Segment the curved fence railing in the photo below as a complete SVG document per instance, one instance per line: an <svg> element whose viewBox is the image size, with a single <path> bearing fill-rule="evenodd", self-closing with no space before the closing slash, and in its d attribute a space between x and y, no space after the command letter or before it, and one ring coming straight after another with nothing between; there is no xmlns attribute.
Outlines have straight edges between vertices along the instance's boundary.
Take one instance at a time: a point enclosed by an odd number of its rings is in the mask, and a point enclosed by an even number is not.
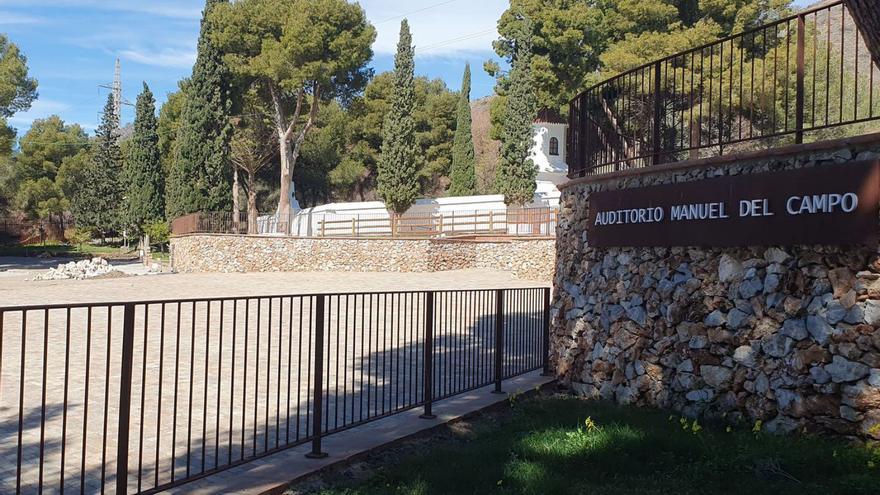
<svg viewBox="0 0 880 495"><path fill-rule="evenodd" d="M569 160L571 178L704 157L859 134L880 130L880 61L873 60L863 38L843 1L837 1L635 68L590 88L570 101Z"/></svg>

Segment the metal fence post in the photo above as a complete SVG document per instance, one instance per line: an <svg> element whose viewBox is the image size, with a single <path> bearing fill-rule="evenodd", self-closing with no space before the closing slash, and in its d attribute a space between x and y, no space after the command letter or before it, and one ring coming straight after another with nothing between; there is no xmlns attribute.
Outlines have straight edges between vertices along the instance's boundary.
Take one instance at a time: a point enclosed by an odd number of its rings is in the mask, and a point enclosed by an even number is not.
<svg viewBox="0 0 880 495"><path fill-rule="evenodd" d="M494 369L495 387L492 393L499 394L505 393L501 390L503 359L503 351L504 345L503 338L504 316L504 289L496 289L496 296L495 334L495 356Z"/></svg>
<svg viewBox="0 0 880 495"><path fill-rule="evenodd" d="M124 307L122 352L121 361L120 391L118 413L118 434L116 485L116 495L123 495L127 494L130 412L132 377L135 307L134 303L126 303Z"/></svg>
<svg viewBox="0 0 880 495"><path fill-rule="evenodd" d="M315 299L315 346L313 404L313 432L312 451L306 455L307 458L316 459L326 458L328 454L322 451L321 445L322 437L323 403L323 365L325 322L324 314L325 304L325 295L318 295Z"/></svg>
<svg viewBox="0 0 880 495"><path fill-rule="evenodd" d="M652 165L657 165L662 163L662 146L661 142L662 138L661 128L662 112L662 104L661 93L662 89L661 82L661 62L657 61L654 66L654 103L653 130L653 158Z"/></svg>
<svg viewBox="0 0 880 495"><path fill-rule="evenodd" d="M796 104L795 126L796 130L795 139L796 144L802 144L804 136L803 127L804 129L805 81L805 35L806 37L805 14L798 15L797 26L797 49L796 58L797 70L796 93Z"/></svg>
<svg viewBox="0 0 880 495"><path fill-rule="evenodd" d="M544 289L543 294L543 369L542 376L551 376L552 374L550 367L549 355L550 349L550 304L551 290L549 287Z"/></svg>
<svg viewBox="0 0 880 495"><path fill-rule="evenodd" d="M434 419L437 417L432 413L433 391L433 348L434 314L434 291L429 291L425 293L425 324L424 355L423 359L424 369L423 368L424 378L423 382L424 390L424 413L419 417L423 419Z"/></svg>

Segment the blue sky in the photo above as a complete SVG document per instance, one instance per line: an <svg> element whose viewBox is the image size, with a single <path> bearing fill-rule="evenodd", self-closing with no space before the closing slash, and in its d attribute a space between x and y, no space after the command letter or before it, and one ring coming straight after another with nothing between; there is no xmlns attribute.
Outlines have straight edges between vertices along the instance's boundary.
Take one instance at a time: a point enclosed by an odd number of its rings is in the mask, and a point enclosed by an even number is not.
<svg viewBox="0 0 880 495"><path fill-rule="evenodd" d="M193 63L203 0L0 0L0 30L21 48L28 58L31 76L38 78L40 97L30 111L17 114L10 120L21 136L34 119L58 113L65 121L78 123L91 132L96 127L108 90L99 87L112 81L115 59L121 58L124 96L133 103L144 80L149 84L161 106L167 93L176 89L177 81L189 75ZM497 37L496 22L509 3L503 0L362 0L362 4L378 32L372 65L379 72L392 68L400 19L405 15L410 21L417 52L416 68L417 74L443 78L452 89L458 89L464 64L470 61L474 75L472 97L477 98L491 94L494 82L482 69L482 63L493 56L491 41ZM124 107L123 123L133 120L133 108ZM811 0L796 0L800 6Z"/></svg>
<svg viewBox="0 0 880 495"><path fill-rule="evenodd" d="M0 30L19 46L27 57L31 75L39 80L39 98L28 112L19 113L9 120L21 135L34 119L58 113L65 121L78 123L91 132L96 127L108 90L98 87L112 82L115 60L121 58L124 97L133 103L146 80L161 105L167 93L176 89L177 81L189 75L194 60L203 0L0 0ZM378 72L392 68L400 20L404 14L410 21L417 50L416 70L418 74L444 79L451 88L458 89L464 64L470 61L474 75L472 95L475 99L492 93L493 81L482 69L482 63L493 56L491 41L497 37L495 25L508 3L503 0L365 0L361 3L378 32L372 65ZM124 107L123 123L133 120L133 107Z"/></svg>

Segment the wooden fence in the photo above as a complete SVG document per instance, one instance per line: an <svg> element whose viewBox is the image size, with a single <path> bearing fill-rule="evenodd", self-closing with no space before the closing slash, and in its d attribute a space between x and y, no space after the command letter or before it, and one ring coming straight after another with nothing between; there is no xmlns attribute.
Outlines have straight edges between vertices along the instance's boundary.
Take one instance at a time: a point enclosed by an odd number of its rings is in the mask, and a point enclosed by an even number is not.
<svg viewBox="0 0 880 495"><path fill-rule="evenodd" d="M386 214L354 214L310 213L306 220L311 226L303 236L324 237L435 237L488 236L554 236L558 217L558 208L543 207L461 212ZM235 218L232 213L216 212L212 213L194 213L172 220L171 229L174 236L198 233L233 234L259 233L296 235L280 224L264 219L262 227L249 230L247 220L243 214ZM293 217L291 223L299 224L299 219Z"/></svg>
<svg viewBox="0 0 880 495"><path fill-rule="evenodd" d="M353 216L346 218L323 219L318 221L318 237L430 237L455 236L554 236L559 210L548 208L526 208L494 211L454 212L376 216Z"/></svg>

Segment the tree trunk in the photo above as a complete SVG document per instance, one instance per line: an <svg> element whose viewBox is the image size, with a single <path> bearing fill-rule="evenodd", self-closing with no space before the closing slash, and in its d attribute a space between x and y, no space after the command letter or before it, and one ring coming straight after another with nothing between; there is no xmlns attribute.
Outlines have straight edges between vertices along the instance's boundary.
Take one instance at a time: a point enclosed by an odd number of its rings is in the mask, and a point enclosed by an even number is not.
<svg viewBox="0 0 880 495"><path fill-rule="evenodd" d="M877 0L846 0L846 5L864 39L868 49L872 56L874 62L880 69L880 5L878 5Z"/></svg>
<svg viewBox="0 0 880 495"><path fill-rule="evenodd" d="M248 232L248 234L258 234L257 223L258 214L257 207L257 197L255 185L256 181L255 174L249 171L248 183L247 198Z"/></svg>
<svg viewBox="0 0 880 495"><path fill-rule="evenodd" d="M278 210L279 231L284 234L289 233L290 225L290 190L291 178L301 147L308 132L316 121L320 98L320 85L314 84L312 90L312 100L308 118L299 131L294 140L294 132L301 113L306 96L304 87L298 90L294 112L289 119L285 114L282 90L273 82L269 81L267 84L274 108L274 120L279 142L280 168L280 188Z"/></svg>
<svg viewBox="0 0 880 495"><path fill-rule="evenodd" d="M293 164L293 150L288 139L283 133L279 133L280 167L280 186L278 210L278 233L287 233L290 215L290 194L291 172Z"/></svg>
<svg viewBox="0 0 880 495"><path fill-rule="evenodd" d="M698 147L698 144L701 138L701 130L700 123L699 119L692 119L690 122L690 144L689 159L694 160L698 159L700 151Z"/></svg>
<svg viewBox="0 0 880 495"><path fill-rule="evenodd" d="M240 223L240 215L239 192L240 186L239 181L238 166L233 166L234 172L232 190L233 207L232 218L233 229L235 234L241 234Z"/></svg>
<svg viewBox="0 0 880 495"><path fill-rule="evenodd" d="M150 267L152 263L151 251L151 247L149 234L143 234L141 240L143 252L143 262L144 266Z"/></svg>
<svg viewBox="0 0 880 495"><path fill-rule="evenodd" d="M287 233L287 226L290 214L290 187L292 168L294 164L290 140L293 127L298 120L302 105L304 94L302 90L298 93L296 105L293 115L289 123L285 112L282 91L274 82L269 81L267 85L271 96L274 113L274 122L279 143L280 171L279 203L276 213L278 217L278 230L284 227L283 233Z"/></svg>

